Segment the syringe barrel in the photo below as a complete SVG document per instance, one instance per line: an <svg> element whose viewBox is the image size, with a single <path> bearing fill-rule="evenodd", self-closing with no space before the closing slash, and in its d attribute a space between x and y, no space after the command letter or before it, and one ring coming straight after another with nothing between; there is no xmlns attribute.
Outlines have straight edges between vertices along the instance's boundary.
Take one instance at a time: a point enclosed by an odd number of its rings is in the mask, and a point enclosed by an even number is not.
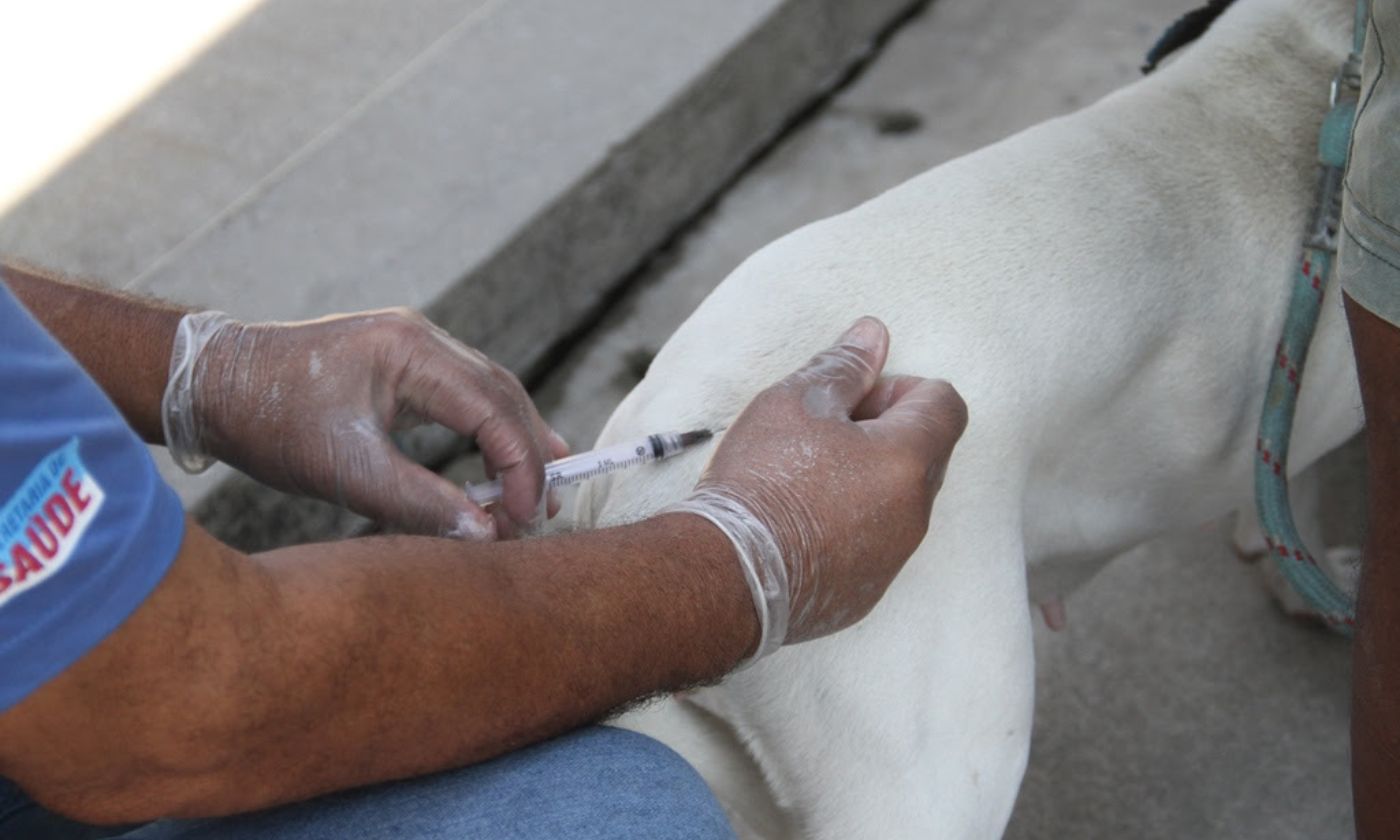
<svg viewBox="0 0 1400 840"><path fill-rule="evenodd" d="M677 453L683 448L680 433L653 434L645 438L581 453L551 462L545 466L546 485L551 488L575 484L590 476L607 473L626 465L658 460ZM499 502L503 494L503 484L499 478L483 483L468 485L466 489L469 498L477 505L484 506Z"/></svg>

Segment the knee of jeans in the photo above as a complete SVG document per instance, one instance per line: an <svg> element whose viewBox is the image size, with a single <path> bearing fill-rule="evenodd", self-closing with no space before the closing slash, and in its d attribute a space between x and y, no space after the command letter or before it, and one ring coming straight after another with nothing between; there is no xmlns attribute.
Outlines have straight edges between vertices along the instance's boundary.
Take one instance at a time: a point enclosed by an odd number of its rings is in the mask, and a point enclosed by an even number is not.
<svg viewBox="0 0 1400 840"><path fill-rule="evenodd" d="M578 768L606 789L617 819L628 823L633 835L666 840L670 838L708 838L731 840L734 836L722 809L699 773L671 748L645 735L613 727L597 726L569 734L567 748L585 761Z"/></svg>

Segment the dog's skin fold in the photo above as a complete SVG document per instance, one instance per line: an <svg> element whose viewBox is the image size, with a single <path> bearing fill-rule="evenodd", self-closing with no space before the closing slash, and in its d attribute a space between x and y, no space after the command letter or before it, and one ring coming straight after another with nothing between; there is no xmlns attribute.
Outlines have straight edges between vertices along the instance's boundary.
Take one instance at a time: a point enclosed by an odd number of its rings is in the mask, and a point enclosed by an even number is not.
<svg viewBox="0 0 1400 840"><path fill-rule="evenodd" d="M1241 0L1199 41L1151 76L1071 116L1055 119L922 175L846 213L805 227L760 250L730 275L668 342L601 435L600 446L661 429L722 428L758 393L867 312L886 321L894 337L887 372L947 378L969 405L970 422L949 469L926 539L873 614L848 632L788 648L712 688L632 714L623 722L671 743L701 770L745 834L764 837L863 838L995 838L1004 830L1025 767L1034 699L1029 600L1048 602L1067 593L1111 557L1154 535L1212 520L1248 500L1255 427L1315 184L1315 147L1330 80L1350 44L1351 0ZM1301 396L1291 464L1300 469L1355 432L1362 416L1339 297L1329 291ZM579 500L580 524L601 526L642 517L688 494L707 459L697 452L658 467L596 481Z"/></svg>

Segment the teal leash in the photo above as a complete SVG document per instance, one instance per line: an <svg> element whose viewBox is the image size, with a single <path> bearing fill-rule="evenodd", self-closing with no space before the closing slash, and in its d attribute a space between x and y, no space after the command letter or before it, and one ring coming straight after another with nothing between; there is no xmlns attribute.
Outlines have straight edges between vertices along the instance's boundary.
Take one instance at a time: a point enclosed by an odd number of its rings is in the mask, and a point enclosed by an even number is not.
<svg viewBox="0 0 1400 840"><path fill-rule="evenodd" d="M1295 278L1283 332L1277 347L1260 420L1255 457L1255 490L1257 510L1269 553L1286 579L1330 628L1350 637L1356 620L1353 600L1326 575L1304 543L1294 523L1289 498L1287 462L1291 432L1303 370L1336 251L1343 180L1359 93L1361 61L1367 21L1367 0L1358 0L1352 50L1332 83L1331 108L1323 123L1319 139L1319 182L1317 204Z"/></svg>

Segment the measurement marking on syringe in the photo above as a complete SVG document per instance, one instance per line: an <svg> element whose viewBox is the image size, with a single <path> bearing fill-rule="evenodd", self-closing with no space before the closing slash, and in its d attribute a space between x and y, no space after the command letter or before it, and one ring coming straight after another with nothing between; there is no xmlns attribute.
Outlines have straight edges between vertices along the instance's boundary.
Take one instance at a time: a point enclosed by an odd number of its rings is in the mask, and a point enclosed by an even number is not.
<svg viewBox="0 0 1400 840"><path fill-rule="evenodd" d="M652 435L643 440L570 456L546 465L545 474L546 486L553 488L569 486L597 477L639 465L664 459L711 438L711 432L701 430L689 432ZM500 502L504 486L499 478L481 484L468 485L466 491L473 502L482 505Z"/></svg>
<svg viewBox="0 0 1400 840"><path fill-rule="evenodd" d="M571 484L590 479L645 462L645 459L631 459L624 461L610 462L598 465L584 472L571 474L557 473L550 474L548 480L551 487L563 484Z"/></svg>

